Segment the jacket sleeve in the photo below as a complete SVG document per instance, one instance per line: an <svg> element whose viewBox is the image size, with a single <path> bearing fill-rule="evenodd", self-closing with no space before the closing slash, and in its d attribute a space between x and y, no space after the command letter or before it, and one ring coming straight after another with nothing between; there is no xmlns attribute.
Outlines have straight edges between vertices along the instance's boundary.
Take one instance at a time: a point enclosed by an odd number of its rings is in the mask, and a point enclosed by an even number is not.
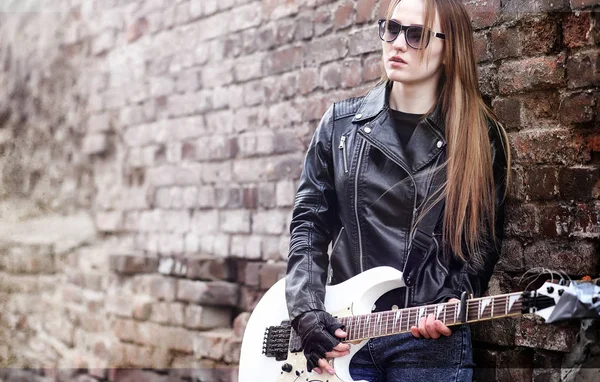
<svg viewBox="0 0 600 382"><path fill-rule="evenodd" d="M332 239L332 230L337 208L337 202L333 179L332 136L333 130L333 106L331 106L323 116L315 132L307 152L295 200L290 228L291 237L285 282L285 292L288 311L291 321L302 313L312 310L325 310L324 304L325 290L329 260L327 252L328 245Z"/></svg>
<svg viewBox="0 0 600 382"><path fill-rule="evenodd" d="M487 221L481 246L483 264L474 264L470 262L463 262L459 272L452 273L444 289L448 292L443 300L447 301L451 298L460 298L463 290L475 297L479 297L486 291L497 261L498 262L504 237L506 179L507 159L505 150L509 150L508 143L504 141L497 124L491 123L489 131L491 147L495 193L495 218L494 223ZM495 243L491 235L490 224L495 224Z"/></svg>

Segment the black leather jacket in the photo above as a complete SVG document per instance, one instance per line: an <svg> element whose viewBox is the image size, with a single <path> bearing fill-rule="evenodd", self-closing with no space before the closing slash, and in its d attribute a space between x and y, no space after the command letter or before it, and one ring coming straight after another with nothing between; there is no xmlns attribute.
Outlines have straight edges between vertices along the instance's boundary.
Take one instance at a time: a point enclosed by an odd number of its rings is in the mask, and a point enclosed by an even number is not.
<svg viewBox="0 0 600 382"><path fill-rule="evenodd" d="M286 297L291 321L305 311L324 308L325 285L340 283L367 269L386 265L402 270L407 255L413 220L428 195L431 178L426 171L445 161L444 123L439 107L418 124L412 137L406 147L401 144L388 113L389 86L381 83L363 97L354 98L333 104L325 113L314 135L307 153L295 201L291 226L291 238L286 280ZM485 291L498 258L503 234L506 158L500 133L496 125L490 122L488 129L492 148L494 177L496 189L496 246L483 245L485 265L478 266L462 262L452 255L444 256L441 246L442 218L435 230L433 240L414 283L402 297L405 303L399 306L415 306L438 302L459 296L465 290L477 298ZM332 256L327 255L328 245L333 241Z"/></svg>

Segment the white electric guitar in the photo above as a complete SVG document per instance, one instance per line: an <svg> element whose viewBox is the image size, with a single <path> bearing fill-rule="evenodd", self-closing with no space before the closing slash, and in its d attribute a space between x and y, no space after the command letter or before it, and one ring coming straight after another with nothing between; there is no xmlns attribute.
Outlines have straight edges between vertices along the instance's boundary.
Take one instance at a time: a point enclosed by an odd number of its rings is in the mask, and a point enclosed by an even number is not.
<svg viewBox="0 0 600 382"><path fill-rule="evenodd" d="M419 319L432 314L448 326L531 313L535 313L550 322L573 318L585 308L587 317L598 317L600 288L590 282L582 296L581 290L568 286L546 282L537 291L513 293L439 304L372 313L372 307L379 297L390 290L404 286L402 272L390 267L378 267L364 272L338 285L326 287L325 306L328 312L339 319L346 327L347 337L344 341L353 343L349 355L329 360L335 369L335 376L325 372L321 375L306 370L306 362L299 338L290 325L285 297L285 279L278 281L260 300L248 321L242 342L238 381L243 382L354 382L350 375L349 364L354 355L371 338L410 332L410 326L418 326Z"/></svg>

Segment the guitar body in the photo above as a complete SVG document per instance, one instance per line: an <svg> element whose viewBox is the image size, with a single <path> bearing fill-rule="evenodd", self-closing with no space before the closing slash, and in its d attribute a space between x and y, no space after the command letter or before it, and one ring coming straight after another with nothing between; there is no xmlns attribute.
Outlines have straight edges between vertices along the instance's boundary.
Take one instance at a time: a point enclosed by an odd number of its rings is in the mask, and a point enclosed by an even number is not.
<svg viewBox="0 0 600 382"><path fill-rule="evenodd" d="M302 381L319 382L351 382L349 367L350 362L355 353L366 344L366 340L351 346L350 355L331 360L336 373L333 377L325 371L320 375L306 370L306 361L302 352L293 353L288 351L287 359L278 361L273 357L268 357L262 352L266 328L281 325L283 321L289 320L285 296L285 279L282 279L267 291L254 310L247 324L242 343L239 367L239 382L298 382ZM381 295L393 289L404 286L401 272L391 267L378 267L366 271L340 284L326 287L325 306L328 312L337 317L343 317L371 313L373 305ZM289 371L283 371L284 364Z"/></svg>

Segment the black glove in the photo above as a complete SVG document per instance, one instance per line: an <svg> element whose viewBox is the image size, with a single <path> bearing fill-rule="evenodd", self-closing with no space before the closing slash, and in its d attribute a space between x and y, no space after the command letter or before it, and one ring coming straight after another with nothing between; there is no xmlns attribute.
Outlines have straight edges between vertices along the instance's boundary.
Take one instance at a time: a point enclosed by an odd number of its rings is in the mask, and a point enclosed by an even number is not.
<svg viewBox="0 0 600 382"><path fill-rule="evenodd" d="M345 326L327 312L320 310L314 310L303 313L292 322L292 326L301 338L303 350L305 356L307 360L307 370L310 372L314 368L318 367L318 360L325 357L325 353L333 350L333 348L341 342L334 334L337 329L345 330Z"/></svg>

